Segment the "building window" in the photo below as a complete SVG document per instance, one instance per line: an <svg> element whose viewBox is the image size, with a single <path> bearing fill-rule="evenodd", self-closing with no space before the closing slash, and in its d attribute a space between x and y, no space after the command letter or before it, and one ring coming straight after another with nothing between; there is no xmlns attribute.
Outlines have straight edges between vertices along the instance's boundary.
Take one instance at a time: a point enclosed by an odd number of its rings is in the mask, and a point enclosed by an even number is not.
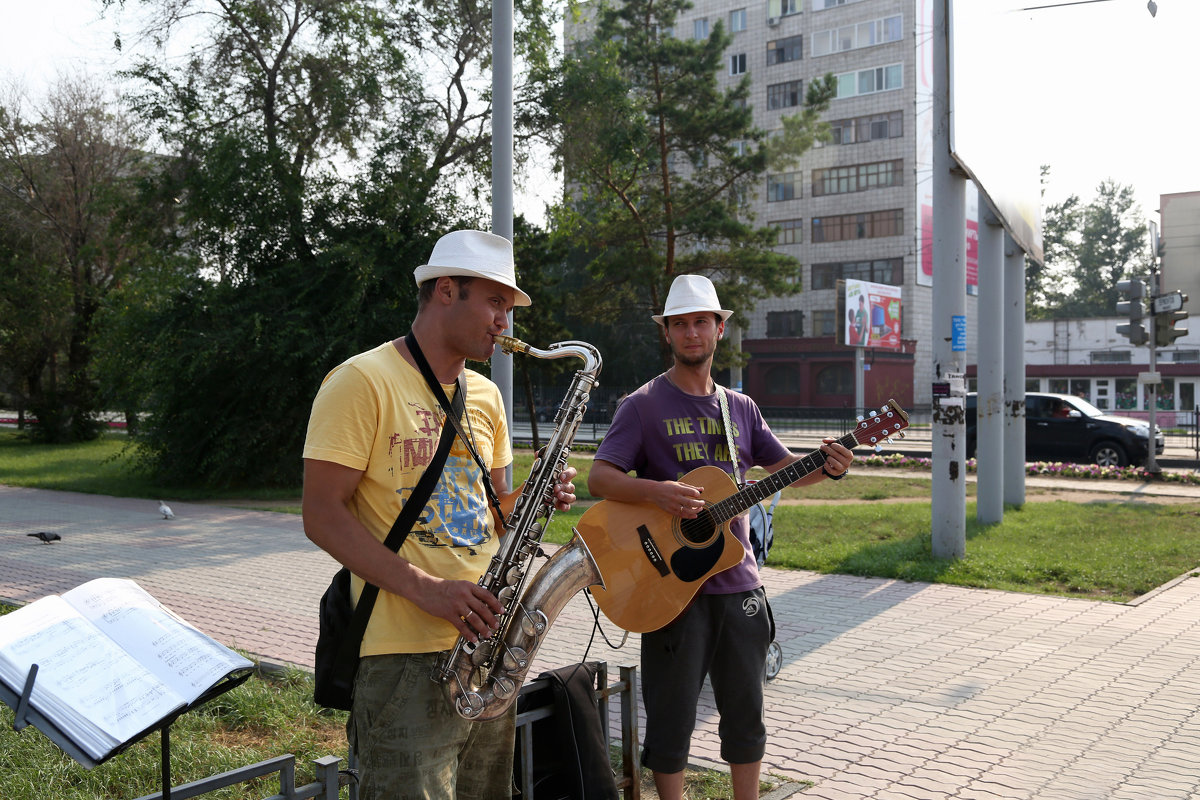
<svg viewBox="0 0 1200 800"><path fill-rule="evenodd" d="M895 236L901 234L903 223L903 209L898 209L813 218L811 241L817 243Z"/></svg>
<svg viewBox="0 0 1200 800"><path fill-rule="evenodd" d="M1131 363L1131 353L1128 351L1092 351L1090 354L1090 361L1094 364L1126 364Z"/></svg>
<svg viewBox="0 0 1200 800"><path fill-rule="evenodd" d="M772 110L801 105L802 97L802 80L795 80L782 83L767 85L767 107Z"/></svg>
<svg viewBox="0 0 1200 800"><path fill-rule="evenodd" d="M798 199L802 196L801 191L801 172L787 172L789 173L768 174L767 185L768 202L774 202Z"/></svg>
<svg viewBox="0 0 1200 800"><path fill-rule="evenodd" d="M773 338L802 337L803 311L799 310L767 312L767 338Z"/></svg>
<svg viewBox="0 0 1200 800"><path fill-rule="evenodd" d="M812 180L812 196L821 196L854 192L903 185L902 166L904 162L900 159L886 161L814 170Z"/></svg>
<svg viewBox="0 0 1200 800"><path fill-rule="evenodd" d="M831 122L832 143L840 145L866 142L883 139L903 137L902 111L839 120Z"/></svg>
<svg viewBox="0 0 1200 800"><path fill-rule="evenodd" d="M1191 364L1200 363L1200 350L1175 350L1172 354L1172 363L1187 363Z"/></svg>
<svg viewBox="0 0 1200 800"><path fill-rule="evenodd" d="M800 13L800 0L768 0L767 6L768 22L770 25L772 20L777 21L781 17Z"/></svg>
<svg viewBox="0 0 1200 800"><path fill-rule="evenodd" d="M745 53L735 54L730 56L730 75L739 75L744 74L747 70L747 57Z"/></svg>
<svg viewBox="0 0 1200 800"><path fill-rule="evenodd" d="M767 51L767 62L768 66L799 60L802 56L802 36L797 35L781 39L768 41L766 45Z"/></svg>
<svg viewBox="0 0 1200 800"><path fill-rule="evenodd" d="M1115 408L1121 410L1135 409L1139 407L1138 403L1137 388L1138 384L1136 378L1117 378L1115 381Z"/></svg>
<svg viewBox="0 0 1200 800"><path fill-rule="evenodd" d="M816 310L812 312L812 336L817 337L834 336L836 332L835 320L836 314L836 310Z"/></svg>
<svg viewBox="0 0 1200 800"><path fill-rule="evenodd" d="M709 35L709 27L707 18L695 19L693 24L694 26L693 38L696 40L706 40Z"/></svg>
<svg viewBox="0 0 1200 800"><path fill-rule="evenodd" d="M764 379L767 395L774 396L794 395L800 393L800 382L798 370L794 366L788 365L778 365L770 368L765 372Z"/></svg>
<svg viewBox="0 0 1200 800"><path fill-rule="evenodd" d="M816 11L824 10L854 3L861 1L859 0L813 0L813 10Z"/></svg>
<svg viewBox="0 0 1200 800"><path fill-rule="evenodd" d="M802 230L803 222L801 218L776 221L769 224L778 230L778 237L777 244L781 245L792 244L798 244L802 242Z"/></svg>
<svg viewBox="0 0 1200 800"><path fill-rule="evenodd" d="M811 286L814 290L835 288L838 280L853 279L898 286L903 285L903 258L894 258L863 261L814 264L812 268Z"/></svg>
<svg viewBox="0 0 1200 800"><path fill-rule="evenodd" d="M836 98L841 99L899 89L903 87L902 64L895 64L886 66L845 73L836 76L837 91Z"/></svg>
<svg viewBox="0 0 1200 800"><path fill-rule="evenodd" d="M898 41L902 39L902 15L893 16L833 29L818 31L811 35L812 56L816 57Z"/></svg>
<svg viewBox="0 0 1200 800"><path fill-rule="evenodd" d="M849 365L838 364L829 366L819 372L816 377L816 392L821 395L854 394L853 371Z"/></svg>
<svg viewBox="0 0 1200 800"><path fill-rule="evenodd" d="M735 33L746 30L747 26L747 12L745 8L731 10L729 17L730 23L730 31Z"/></svg>

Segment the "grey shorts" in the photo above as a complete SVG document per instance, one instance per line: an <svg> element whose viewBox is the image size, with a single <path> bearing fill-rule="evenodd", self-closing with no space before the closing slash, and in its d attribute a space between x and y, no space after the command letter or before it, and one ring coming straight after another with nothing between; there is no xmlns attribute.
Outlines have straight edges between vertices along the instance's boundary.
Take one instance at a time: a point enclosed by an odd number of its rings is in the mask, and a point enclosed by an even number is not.
<svg viewBox="0 0 1200 800"><path fill-rule="evenodd" d="M370 656L362 659L355 679L353 708L347 724L348 739L357 756L362 776L357 796L364 800L507 800L511 797L515 720L515 702L503 717L489 722L471 722L457 715L446 697L442 685L429 679L440 653Z"/></svg>
<svg viewBox="0 0 1200 800"><path fill-rule="evenodd" d="M699 696L706 676L710 679L720 719L718 727L722 758L732 764L760 762L765 751L766 733L763 717L763 678L766 653L774 631L764 591L760 589L729 595L699 595L686 612L668 627L641 636L642 695L646 713L646 727L642 757L642 765L656 772L673 773L683 770L688 762L691 736L695 726Z"/></svg>

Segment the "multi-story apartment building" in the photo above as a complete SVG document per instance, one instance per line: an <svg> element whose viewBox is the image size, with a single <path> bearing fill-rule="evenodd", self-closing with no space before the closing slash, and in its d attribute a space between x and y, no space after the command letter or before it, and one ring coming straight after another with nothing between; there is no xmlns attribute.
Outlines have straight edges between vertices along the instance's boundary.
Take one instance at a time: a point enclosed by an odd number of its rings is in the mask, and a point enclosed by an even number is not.
<svg viewBox="0 0 1200 800"><path fill-rule="evenodd" d="M825 117L832 129L832 141L811 151L794 170L767 176L755 211L759 220L780 229L780 248L804 263L801 292L764 301L746 323L741 346L752 356L743 378L744 387L764 406L852 404L856 364L852 348L838 344L837 280L856 279L902 287L902 350L868 350L865 355L864 396L867 406L892 396L903 403L928 404L932 380L931 301L931 250L929 242L930 80L924 61L931 35L928 3L923 0L769 0L745 5L741 0L698 0L689 14L696 20L722 18L733 35L727 80L735 80L741 68L752 80L756 124L768 131L780 127L779 117L795 111L810 80L833 73L838 91ZM968 290L974 292L974 209L968 208ZM974 361L974 336L969 334L967 359ZM676 30L688 31L700 23L683 20ZM974 296L968 298L968 320L974 320Z"/></svg>
<svg viewBox="0 0 1200 800"><path fill-rule="evenodd" d="M794 294L765 299L740 327L741 348L752 357L742 374L742 388L767 407L853 405L855 394L855 356L853 348L838 343L837 283L842 279L858 279L901 287L903 344L899 351L872 349L864 353L864 401L869 407L891 396L906 404L928 404L932 385L931 272L929 180L931 115L928 65L931 13L928 0L698 0L676 20L672 36L706 38L719 20L732 37L721 81L730 84L749 77L755 124L767 132L781 128L781 117L799 112L810 80L828 73L835 75L838 91L825 116L832 128L833 141L813 149L796 166L766 175L750 205L757 221L777 228L779 248L804 264L802 281ZM968 363L974 363L975 259L973 244L975 192L968 186Z"/></svg>

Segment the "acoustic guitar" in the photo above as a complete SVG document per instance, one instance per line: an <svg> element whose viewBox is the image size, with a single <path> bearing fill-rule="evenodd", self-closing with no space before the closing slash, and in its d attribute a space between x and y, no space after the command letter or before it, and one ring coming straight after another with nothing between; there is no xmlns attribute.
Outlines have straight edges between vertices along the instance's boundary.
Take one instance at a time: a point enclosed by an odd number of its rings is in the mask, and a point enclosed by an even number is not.
<svg viewBox="0 0 1200 800"><path fill-rule="evenodd" d="M746 550L730 530L730 521L753 505L825 466L825 455L818 449L763 479L740 489L721 468L703 465L680 478L683 483L702 487L706 505L697 518L685 519L666 512L651 503L625 503L604 499L586 510L575 527L597 563L604 584L589 588L601 609L612 622L630 632L647 632L666 626L684 610L707 578L738 565L744 558ZM870 444L878 449L893 436L902 437L909 416L891 399L884 407L859 420L853 432L835 440L848 449Z"/></svg>

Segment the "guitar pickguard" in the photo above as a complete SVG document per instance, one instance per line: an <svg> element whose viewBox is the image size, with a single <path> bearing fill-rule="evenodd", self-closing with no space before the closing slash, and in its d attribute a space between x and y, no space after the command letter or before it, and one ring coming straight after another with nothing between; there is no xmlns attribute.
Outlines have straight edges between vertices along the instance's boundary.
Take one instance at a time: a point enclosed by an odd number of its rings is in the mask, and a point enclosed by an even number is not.
<svg viewBox="0 0 1200 800"><path fill-rule="evenodd" d="M670 559L672 572L682 581L689 583L705 578L709 572L718 562L725 546L725 540L724 536L718 536L711 544L702 548L683 547L672 554Z"/></svg>

